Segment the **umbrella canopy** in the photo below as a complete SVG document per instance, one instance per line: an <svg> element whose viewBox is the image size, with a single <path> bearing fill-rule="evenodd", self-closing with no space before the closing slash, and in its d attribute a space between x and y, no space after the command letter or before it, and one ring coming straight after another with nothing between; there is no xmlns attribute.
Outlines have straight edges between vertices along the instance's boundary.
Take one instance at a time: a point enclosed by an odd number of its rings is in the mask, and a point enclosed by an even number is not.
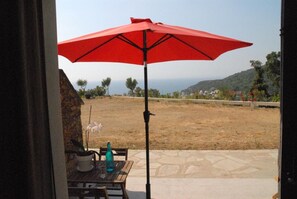
<svg viewBox="0 0 297 199"><path fill-rule="evenodd" d="M148 109L148 95L147 72L147 64L159 62L182 60L213 60L223 53L232 50L252 45L252 43L242 41L205 32L177 26L167 25L159 22L154 24L150 19L139 19L131 18L131 24L126 25L109 29L86 35L65 41L58 44L58 54L67 57L71 62L117 62L144 65L144 76L145 108L144 115L146 138L146 171L147 175L146 194L146 198L151 198L150 184L149 153L149 122L151 114Z"/></svg>
<svg viewBox="0 0 297 199"><path fill-rule="evenodd" d="M147 64L152 63L179 60L213 60L223 53L235 49L252 45L251 43L246 42L233 39L197 30L175 26L168 25L161 23L154 23L149 19L137 19L131 18L131 24L109 29L86 35L59 43L58 48L59 54L65 56L72 62L117 62L143 65L144 59L143 54L144 48L147 52ZM146 29L146 48L143 40L144 34L142 33Z"/></svg>

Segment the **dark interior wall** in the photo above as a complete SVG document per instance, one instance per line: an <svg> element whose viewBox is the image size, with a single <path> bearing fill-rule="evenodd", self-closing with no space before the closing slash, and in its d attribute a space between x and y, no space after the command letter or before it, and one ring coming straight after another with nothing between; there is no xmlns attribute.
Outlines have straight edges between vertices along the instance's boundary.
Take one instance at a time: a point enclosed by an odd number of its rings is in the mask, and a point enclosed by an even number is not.
<svg viewBox="0 0 297 199"><path fill-rule="evenodd" d="M57 53L48 46L56 46L56 32L54 28L55 24L55 0L37 0L27 1L17 0L15 1L1 1L0 6L1 26L0 37L1 57L0 61L2 85L1 88L1 136L0 145L3 159L1 159L0 198L23 198L38 199L57 198L57 184L54 177L54 171L57 164L53 164L56 155L52 156L51 138L53 140L53 134L51 120L53 111L47 107L58 110L56 103L49 97L48 92L50 92L54 95L57 90L53 83L50 83L48 75L53 75L54 80L58 73L57 62ZM54 68L50 68L49 65L55 63ZM59 119L59 114L55 116ZM55 125L59 126L59 122Z"/></svg>
<svg viewBox="0 0 297 199"><path fill-rule="evenodd" d="M297 125L296 118L297 108L296 104L297 100L296 80L297 56L297 2L289 0L282 0L282 14L281 37L281 59L282 77L281 118L281 146L280 153L281 161L280 184L281 198L292 199L297 198L297 152Z"/></svg>
<svg viewBox="0 0 297 199"><path fill-rule="evenodd" d="M5 172L3 173L5 181L1 198L37 198L37 196L48 195L44 198L52 198L53 194L51 189L45 189L41 186L53 187L51 180L45 181L42 179L52 179L50 167L46 166L51 163L47 109L46 95L45 70L43 66L44 60L44 55L42 50L43 40L42 32L39 31L40 25L38 20L38 16L42 11L37 2L24 3L21 1L14 1L13 3L9 3L4 7L1 6L1 13L7 15L1 19L6 19L1 29L5 30L4 37L1 37L1 46L4 58L4 62L1 66L1 74L4 79L6 87L5 94L2 96L5 103L2 104L1 113L4 124L4 129L1 130L4 137L4 150L8 153L4 153L6 161L0 161L4 164ZM12 188L19 190L13 193ZM33 8L29 11L27 7ZM44 182L43 186L40 182Z"/></svg>

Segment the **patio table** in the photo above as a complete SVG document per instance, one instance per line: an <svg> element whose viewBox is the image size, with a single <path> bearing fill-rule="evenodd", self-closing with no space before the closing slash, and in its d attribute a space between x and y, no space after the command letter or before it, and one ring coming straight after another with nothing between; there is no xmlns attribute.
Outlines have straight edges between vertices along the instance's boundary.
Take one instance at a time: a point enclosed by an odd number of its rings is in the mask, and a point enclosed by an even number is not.
<svg viewBox="0 0 297 199"><path fill-rule="evenodd" d="M106 170L106 166L105 161L96 161L96 165L91 171L83 172L76 170L75 170L68 175L67 178L68 183L72 185L75 184L82 183L84 184L89 183L93 183L104 186L109 185L119 185L122 191L122 195L121 196L125 199L129 199L128 195L126 191L125 183L133 164L133 161L125 160L127 161L115 161L115 170L111 173L107 173ZM109 194L107 195L114 196L120 196L118 195Z"/></svg>

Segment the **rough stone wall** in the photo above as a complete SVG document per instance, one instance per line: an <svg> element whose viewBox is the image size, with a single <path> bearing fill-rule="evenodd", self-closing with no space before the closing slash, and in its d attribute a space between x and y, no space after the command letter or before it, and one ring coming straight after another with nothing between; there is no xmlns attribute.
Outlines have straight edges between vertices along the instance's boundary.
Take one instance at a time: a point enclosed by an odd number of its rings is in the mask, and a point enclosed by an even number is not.
<svg viewBox="0 0 297 199"><path fill-rule="evenodd" d="M64 144L65 150L73 150L74 148L70 140L73 139L80 141L82 140L82 135L81 112L81 106L83 102L70 82L64 72L60 68L60 90L61 98L62 120L63 126ZM65 154L65 157L67 173L71 171L75 166L74 155Z"/></svg>

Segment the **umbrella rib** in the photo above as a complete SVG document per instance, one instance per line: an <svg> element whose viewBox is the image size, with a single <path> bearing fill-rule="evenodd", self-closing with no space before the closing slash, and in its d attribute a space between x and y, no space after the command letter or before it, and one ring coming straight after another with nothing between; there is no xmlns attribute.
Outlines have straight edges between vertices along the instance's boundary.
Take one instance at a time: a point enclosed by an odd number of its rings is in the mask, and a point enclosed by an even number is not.
<svg viewBox="0 0 297 199"><path fill-rule="evenodd" d="M116 36L118 39L123 41L136 48L142 51L143 49L132 41L128 39L128 38L121 34L120 34Z"/></svg>
<svg viewBox="0 0 297 199"><path fill-rule="evenodd" d="M173 35L172 36L172 37L184 44L193 49L197 51L207 57L211 60L213 60L215 59L211 57L205 53L193 46L184 41Z"/></svg>
<svg viewBox="0 0 297 199"><path fill-rule="evenodd" d="M117 35L108 40L98 46L97 46L94 48L88 51L73 61L76 62L85 56L91 53L97 49L101 47L114 39L117 38Z"/></svg>
<svg viewBox="0 0 297 199"><path fill-rule="evenodd" d="M159 45L164 42L173 37L174 36L170 34L166 34L163 36L148 48L148 50L149 50Z"/></svg>

